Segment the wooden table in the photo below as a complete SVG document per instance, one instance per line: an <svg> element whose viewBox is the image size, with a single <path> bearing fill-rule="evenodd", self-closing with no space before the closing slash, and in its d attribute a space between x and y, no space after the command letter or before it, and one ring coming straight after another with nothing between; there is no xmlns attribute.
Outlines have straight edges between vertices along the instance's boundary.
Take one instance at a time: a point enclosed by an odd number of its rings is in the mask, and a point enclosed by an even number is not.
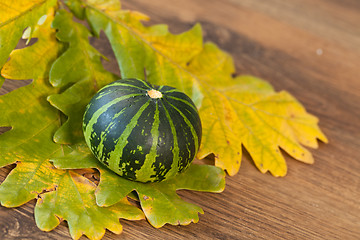
<svg viewBox="0 0 360 240"><path fill-rule="evenodd" d="M329 144L320 143L319 149L311 150L315 159L315 165L306 165L286 156L289 170L285 178L276 178L268 174L262 174L256 169L249 156L245 154L240 171L235 177L227 177L227 185L224 193L218 194L181 191L181 196L189 201L199 204L206 213L200 216L199 223L186 226L174 226L168 225L160 229L154 229L145 221L129 221L121 220L124 230L120 236L107 232L104 239L245 239L249 238L262 239L360 239L360 0L294 0L290 1L270 0L183 0L179 1L151 0L130 0L122 2L124 8L136 10L148 14L152 19L152 23L168 23L172 32L180 32L189 28L196 22L200 22L203 27L205 40L213 41L233 56L238 74L251 74L267 80L278 90L285 89L302 102L309 112L320 118L320 126L330 140ZM70 239L66 223L62 223L56 230L46 233L37 229L33 216L34 200L23 206L15 209L0 208L0 239ZM12 85L5 85L1 93L11 90ZM108 45L101 50L112 54ZM4 179L6 170L2 169L0 181ZM102 39L94 45L101 46L106 40ZM107 67L113 70L117 67L109 63Z"/></svg>

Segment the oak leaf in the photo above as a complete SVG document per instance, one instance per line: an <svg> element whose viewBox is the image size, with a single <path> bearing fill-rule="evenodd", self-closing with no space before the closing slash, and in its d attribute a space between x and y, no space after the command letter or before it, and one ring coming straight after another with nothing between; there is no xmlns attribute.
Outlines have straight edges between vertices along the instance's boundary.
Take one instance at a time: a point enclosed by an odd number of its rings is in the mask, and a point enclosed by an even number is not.
<svg viewBox="0 0 360 240"><path fill-rule="evenodd" d="M72 169L97 168L100 172L100 182L96 190L96 201L99 206L112 206L116 204L133 191L136 191L142 209L150 224L157 228L161 227L167 223L175 225L185 225L199 220L198 213L203 213L203 210L198 206L183 200L177 195L176 190L184 189L189 190L212 192L222 192L225 187L225 173L219 168L214 166L193 164L183 173L169 180L158 183L144 183L127 180L120 177L104 166L96 159L88 148L85 143L77 145L68 155L52 158L51 160L58 169Z"/></svg>
<svg viewBox="0 0 360 240"><path fill-rule="evenodd" d="M53 230L56 226L60 224L61 220L67 220L70 233L73 239L78 239L84 234L90 239L101 239L105 233L105 228L117 234L122 233L122 226L119 222L119 218L131 220L138 220L143 219L143 212L129 203L125 197L110 207L100 207L96 204L95 197L95 193L96 185L83 176L71 171L67 171L58 179L56 191L52 191L41 195L41 198L38 199L34 210L37 225L41 230L48 231Z"/></svg>
<svg viewBox="0 0 360 240"><path fill-rule="evenodd" d="M47 22L41 26L37 25L34 31L33 35L38 38L38 42L26 48L12 52L10 60L4 66L1 73L9 79L34 79L32 83L7 94L0 96L0 110L2 114L0 118L0 126L10 127L12 129L0 135L0 168L15 163L16 167L12 170L5 180L0 186L0 200L2 205L9 207L19 206L36 197L44 190L50 190L55 188L55 179L63 172L55 169L48 160L51 156L61 154L62 150L61 145L56 144L51 140L54 132L59 126L59 112L46 102L46 96L57 92L57 89L52 88L45 77L47 71L47 67L54 59L60 48L55 38L54 31L50 30L51 18L50 13ZM33 61L28 61L29 57L36 59L37 53L43 53L44 57L37 60L37 68L28 68L33 66ZM56 46L49 50L46 45L40 44L45 38L49 45Z"/></svg>
<svg viewBox="0 0 360 240"><path fill-rule="evenodd" d="M63 219L69 223L71 237L78 239L83 233L91 239L100 239L105 232L106 228L116 233L120 233L122 229L118 218L124 218L134 220L143 218L143 214L140 209L132 205L124 199L119 200L118 203L108 208L103 208L96 205L94 192L96 186L84 177L72 171L56 169L49 161L50 158L64 155L69 151L66 146L53 142L54 132L61 126L60 113L47 102L47 96L58 93L59 89L52 87L48 81L49 67L62 49L62 44L55 39L55 29L51 29L50 25L53 19L52 15L53 11L50 11L47 22L40 26L36 26L33 34L38 38L38 42L26 48L14 51L10 59L4 66L2 74L11 79L33 79L32 83L4 95L0 96L0 126L12 127L10 130L0 135L0 168L12 164L16 165L0 186L0 201L3 206L10 207L17 207L35 198L39 198L35 209L36 221L39 228L45 231L53 230ZM34 63L28 59L38 59L34 67ZM98 216L107 216L101 222ZM43 44L44 39L48 40L47 44ZM36 58L40 54L43 58ZM85 213L80 209L87 209Z"/></svg>
<svg viewBox="0 0 360 240"><path fill-rule="evenodd" d="M5 80L5 78L0 75L0 88L1 88Z"/></svg>
<svg viewBox="0 0 360 240"><path fill-rule="evenodd" d="M50 9L58 2L55 0L37 0L25 1L21 0L17 1L9 0L2 0L0 4L0 44L1 48L0 55L0 69L7 60L10 53L16 46L18 42L22 35L24 29L29 27L29 33L30 37L32 30L42 16L46 15L49 9Z"/></svg>
<svg viewBox="0 0 360 240"><path fill-rule="evenodd" d="M82 114L77 114L84 112L86 106L94 94L102 87L119 78L117 76L105 70L102 65L101 60L102 55L93 47L90 44L88 39L91 35L85 26L72 20L72 14L64 10L58 11L54 20L52 26L58 30L56 36L58 40L69 45L65 52L57 59L51 67L49 81L54 87L65 88L63 92L49 96L48 101L55 107L62 111L68 118L54 135L54 141L61 144L73 144L83 140L83 133L81 128L82 124Z"/></svg>
<svg viewBox="0 0 360 240"><path fill-rule="evenodd" d="M121 178L98 163L85 146L81 128L81 120L86 104L97 90L119 77L104 70L101 62L102 55L89 44L88 38L104 31L114 51L123 78L132 77L146 79L154 84L174 86L190 95L199 109L203 126L203 141L198 157L202 158L210 154L215 155L215 164L233 175L238 172L241 160L241 144L247 149L261 172L269 171L276 176L285 176L287 169L280 148L298 160L309 163L313 162L312 154L302 146L317 148L317 139L328 141L317 125L319 120L307 112L297 100L285 91L277 92L265 81L249 76L232 77L235 71L232 57L212 43L203 43L201 27L198 23L189 31L176 35L170 33L166 25L143 26L142 21L150 20L146 15L133 11L122 10L118 0L64 0L77 18L86 18L93 31L72 20L72 15L65 10L57 10L54 6L63 3L53 0L1 1L0 16L0 88L5 79L33 79L32 83L0 97L0 125L12 128L0 136L0 168L12 164L17 165L0 186L0 203L8 207L18 206L34 198L39 198L35 207L35 218L40 229L47 231L54 229L62 220L68 221L71 236L76 239L84 234L91 239L101 239L106 228L116 233L122 231L118 218L137 219L143 218L142 212L125 199L130 196L138 201L148 221L155 227L160 227L167 223L174 224L185 224L198 221L198 213L203 211L199 206L182 200L175 192L180 189L214 192L221 192L225 185L225 173L219 167L193 164L188 170L177 177L164 182L147 184L132 182ZM98 186L72 169L97 168L101 176ZM28 39L37 38L38 42L28 47L13 51L23 31L28 27L22 37ZM111 217L105 221L97 221L103 215ZM57 168L50 163L50 158Z"/></svg>
<svg viewBox="0 0 360 240"><path fill-rule="evenodd" d="M149 18L136 12L122 10L120 3L116 0L101 1L97 0L77 0L83 4L76 7L78 13L84 5L85 15L95 34L99 35L100 31L104 31L112 47L118 62L122 77L127 78L145 78L153 84L168 85L178 88L188 94L198 106L203 125L203 138L198 157L202 158L213 153L215 157L215 165L224 169L231 175L235 175L239 170L242 154L241 149L242 145L247 149L259 170L264 173L269 171L275 176L284 176L287 172L287 166L280 148L296 159L306 163L313 163L312 154L301 145L317 148L317 139L327 142L326 138L317 125L318 119L305 111L304 107L287 92L275 92L269 84L253 77L243 76L233 78L232 75L235 71L233 61L229 54L222 51L212 43L203 44L200 24L195 25L191 30L175 36L169 32L166 25L157 25L146 27L141 22Z"/></svg>

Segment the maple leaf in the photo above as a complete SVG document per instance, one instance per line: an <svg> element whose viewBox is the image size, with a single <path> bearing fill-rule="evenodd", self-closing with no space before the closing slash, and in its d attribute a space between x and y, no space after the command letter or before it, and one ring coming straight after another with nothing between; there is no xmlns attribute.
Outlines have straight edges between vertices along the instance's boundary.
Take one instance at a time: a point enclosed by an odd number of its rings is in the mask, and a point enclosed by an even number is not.
<svg viewBox="0 0 360 240"><path fill-rule="evenodd" d="M326 138L317 125L318 119L305 111L304 107L289 94L285 92L275 92L270 85L259 79L245 76L233 78L234 66L231 56L221 50L211 43L202 43L201 25L195 25L191 30L175 36L169 32L166 25L143 26L141 21L149 18L136 12L122 10L120 3L116 0L101 1L97 0L77 0L75 5L72 1L67 1L70 7L74 7L76 12L80 12L83 5L88 22L97 36L103 30L110 42L118 62L122 77L127 78L135 77L145 79L144 68L146 72L146 77L149 82L160 85L169 85L177 88L188 94L198 106L203 128L203 137L198 157L202 158L212 153L215 153L215 165L225 169L231 175L235 175L239 169L241 161L241 144L247 149L259 170L264 173L269 171L275 176L285 176L287 171L286 163L279 149L283 149L294 158L305 163L313 163L312 154L301 145L317 148L317 138L327 143Z"/></svg>
<svg viewBox="0 0 360 240"><path fill-rule="evenodd" d="M49 161L50 158L66 154L67 148L60 144L56 144L52 139L55 132L60 126L60 112L51 106L47 101L47 96L58 93L59 89L53 88L48 81L49 67L63 47L55 38L55 30L49 27L53 19L53 10L48 14L46 22L42 25L34 28L33 36L38 37L38 42L26 48L14 51L2 70L2 74L10 79L33 79L32 83L0 97L0 110L2 114L0 118L0 126L8 126L12 129L0 135L0 168L12 164L17 164L0 186L0 201L3 206L10 207L19 206L34 198L38 198L37 204L35 208L36 216L36 221L40 229L47 231L52 230L63 220L67 220L70 227L71 236L76 239L85 234L91 239L100 239L103 235L106 228L116 233L120 233L122 229L118 218L124 218L134 220L143 218L143 212L123 199L109 208L97 207L94 194L95 186L84 177L72 171L56 169ZM38 59L34 69L34 62L28 59ZM107 216L102 220L97 216ZM85 213L80 209L87 209ZM43 56L41 59L36 56ZM46 40L47 44L42 43Z"/></svg>
<svg viewBox="0 0 360 240"><path fill-rule="evenodd" d="M201 165L193 164L183 173L169 180L157 183L144 183L127 180L118 176L110 170L106 168L96 159L88 148L85 143L76 146L73 151L66 155L61 157L56 157L51 160L57 168L66 169L97 168L100 172L100 183L96 190L96 201L99 206L112 206L128 195L133 191L137 192L141 207L151 225L158 228L167 223L175 225L185 225L199 220L198 213L203 213L203 210L197 205L184 201L176 194L176 190L184 189L191 190L213 192L222 192L225 187L225 175L224 171L217 167L208 165Z"/></svg>

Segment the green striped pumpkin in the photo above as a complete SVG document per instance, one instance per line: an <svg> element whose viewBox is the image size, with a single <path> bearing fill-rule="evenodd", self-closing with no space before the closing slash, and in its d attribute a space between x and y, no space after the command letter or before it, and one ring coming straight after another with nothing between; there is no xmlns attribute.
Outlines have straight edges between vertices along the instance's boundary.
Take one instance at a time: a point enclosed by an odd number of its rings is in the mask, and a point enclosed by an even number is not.
<svg viewBox="0 0 360 240"><path fill-rule="evenodd" d="M201 139L201 123L197 109L191 99L181 91L169 86L154 86L142 80L136 79L122 79L114 82L106 86L96 93L86 108L83 120L83 130L86 142L97 159L117 174L127 179L143 182L156 182L168 179L185 170L190 164L198 151Z"/></svg>

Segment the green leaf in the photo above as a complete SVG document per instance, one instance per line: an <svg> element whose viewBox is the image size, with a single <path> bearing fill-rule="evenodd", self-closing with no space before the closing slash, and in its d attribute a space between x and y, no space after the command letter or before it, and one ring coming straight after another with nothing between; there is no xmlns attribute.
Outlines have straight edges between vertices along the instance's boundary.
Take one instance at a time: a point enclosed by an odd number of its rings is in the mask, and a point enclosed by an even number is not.
<svg viewBox="0 0 360 240"><path fill-rule="evenodd" d="M121 10L120 5L117 1L83 0L87 19L96 34L103 30L109 40L119 64L122 76L128 78L133 77L144 78L145 69L147 80L154 84L173 86L187 93L198 106L203 128L203 138L198 157L202 158L212 153L215 155L215 165L225 169L231 175L235 175L239 169L241 161L241 144L247 149L260 171L264 173L269 171L275 176L286 176L287 168L286 163L280 151L280 147L297 160L307 163L313 163L312 154L301 145L317 148L317 139L327 142L326 138L317 125L318 119L305 111L304 107L289 94L283 92L277 93L267 84L261 80L251 77L244 76L236 78L231 77L235 70L232 58L212 43L202 44L201 30L200 25L196 25L190 30L178 35L170 34L165 24L146 27L139 21L148 19L132 12ZM102 8L105 3L112 8Z"/></svg>
<svg viewBox="0 0 360 240"><path fill-rule="evenodd" d="M55 56L61 47L54 47L49 49L41 43L45 38L49 45L56 45L57 43L51 30L47 22L42 26L36 27L34 33L39 39L39 41L27 49L18 50L12 54L10 61L6 63L2 71L6 77L10 79L23 77L25 79L34 79L32 83L0 97L0 110L2 114L0 117L0 126L7 126L12 128L0 136L0 167L16 163L16 168L12 170L5 180L0 186L0 200L2 205L9 207L13 207L18 206L36 197L44 190L48 191L54 189L56 178L64 171L56 170L48 161L49 157L57 156L62 153L62 149L61 145L55 144L52 140L53 133L59 126L59 112L54 109L46 100L46 95L57 93L56 89L52 88L45 78L47 72L46 67L53 61L53 57L50 58L46 57L38 59L37 64L38 68L33 68L33 61L27 61L28 57L36 58L39 53L44 56ZM51 13L48 17L48 22L51 22ZM28 69L23 72L22 69Z"/></svg>
<svg viewBox="0 0 360 240"><path fill-rule="evenodd" d="M34 29L34 36L38 36L38 42L26 48L16 51L5 65L3 71L9 79L18 78L33 79L32 83L4 95L0 96L0 126L8 126L12 129L0 135L0 168L12 164L17 165L0 185L0 201L3 206L10 207L19 206L34 198L38 198L35 211L37 224L42 230L49 231L57 226L61 218L67 220L70 227L70 233L75 238L79 238L84 233L91 239L100 239L103 235L106 228L116 233L120 233L122 228L119 222L119 218L134 219L143 219L143 213L137 208L129 204L126 199L122 199L116 204L108 208L102 208L96 205L94 192L96 186L84 177L74 172L57 169L48 161L52 157L62 156L71 150L66 146L54 142L53 137L55 132L61 125L60 117L61 113L50 105L47 100L47 96L59 93L59 89L51 86L48 81L49 67L62 49L62 45L55 38L55 29L50 28L53 17L49 12L46 22ZM37 65L27 59L37 59ZM48 44L42 44L45 38ZM50 49L47 45L53 45ZM44 57L38 59L39 55Z"/></svg>
<svg viewBox="0 0 360 240"><path fill-rule="evenodd" d="M38 21L42 24L40 25L37 24L33 26L32 38L33 36L39 40L35 44L22 49L17 49L11 52L10 56L11 60L6 63L1 71L2 76L14 80L47 78L49 73L49 68L58 56L58 54L62 51L63 45L58 42L55 37L55 31L49 30L53 19L54 9L49 9L47 14L43 16L46 17L45 22Z"/></svg>
<svg viewBox="0 0 360 240"><path fill-rule="evenodd" d="M196 205L187 202L183 200L176 194L176 190L184 189L189 190L212 192L222 192L225 187L225 173L219 168L207 165L198 165L192 164L187 171L173 179L166 182L155 184L151 187L143 184L141 186L137 186L136 190L139 196L141 206L148 220L153 226L158 228L167 223L174 225L180 224L185 225L190 223L199 221L198 212L203 213L202 209ZM106 185L100 185L100 190L97 196L106 195L111 188L106 189Z"/></svg>
<svg viewBox="0 0 360 240"><path fill-rule="evenodd" d="M64 0L64 2L74 14L78 19L84 19L85 15L84 9L82 5L83 5L80 0Z"/></svg>
<svg viewBox="0 0 360 240"><path fill-rule="evenodd" d="M53 229L59 224L62 219L68 222L70 233L73 239L78 239L84 234L90 239L101 239L105 233L106 228L117 234L122 233L122 227L119 222L119 218L134 220L144 219L142 211L129 203L125 198L120 201L116 204L110 207L99 207L96 203L94 194L96 185L82 176L72 171L67 171L59 179L57 186L57 190L42 195L38 200L34 210L36 223L41 230L45 231L49 231Z"/></svg>
<svg viewBox="0 0 360 240"><path fill-rule="evenodd" d="M5 78L0 75L0 88L1 88L5 80Z"/></svg>
<svg viewBox="0 0 360 240"><path fill-rule="evenodd" d="M16 1L10 0L1 0L0 14L1 18L0 25L0 69L7 60L10 53L16 46L18 42L22 35L23 30L28 27L33 28L37 23L41 16L47 14L48 9L52 8L56 4L57 0L38 0L28 1L20 0Z"/></svg>
<svg viewBox="0 0 360 240"><path fill-rule="evenodd" d="M176 190L185 189L189 190L213 192L222 192L225 187L225 172L219 168L213 166L192 164L185 172L169 180L158 183L143 183L130 181L120 177L108 169L102 166L95 158L85 144L78 146L70 153L62 157L58 157L51 160L57 168L71 169L82 168L97 168L100 172L100 183L96 190L96 201L99 206L112 206L128 195L134 190L137 192L142 209L151 225L158 228L167 223L175 225L185 225L199 220L198 213L203 213L203 210L197 205L184 201L176 194Z"/></svg>
<svg viewBox="0 0 360 240"><path fill-rule="evenodd" d="M13 207L21 205L34 198L44 190L49 190L54 188L54 179L56 179L60 171L53 168L48 159L61 153L61 145L56 144L51 140L54 132L59 126L58 122L59 118L58 112L49 105L44 97L44 93L53 93L54 89L49 86L44 79L37 79L31 84L9 93L0 97L0 110L3 114L0 118L0 126L12 126L11 130L6 132L0 136L0 167L15 163L17 166L11 172L0 186L0 200L2 205L9 207Z"/></svg>
<svg viewBox="0 0 360 240"><path fill-rule="evenodd" d="M193 83L193 77L190 72L184 70L191 59L201 52L202 48L202 33L200 24L196 24L191 30L178 35L174 35L169 32L167 26L163 24L149 27L144 27L139 20L147 20L147 17L141 17L138 13L134 12L121 10L118 1L110 1L106 2L113 7L102 9L103 1L83 1L86 6L86 15L89 22L97 35L102 29L108 38L116 56L120 69L123 78L136 78L145 79L144 70L146 70L147 80L155 84L164 84L175 87L185 92L194 99L198 106L201 104L201 97L198 96L199 90L197 85Z"/></svg>
<svg viewBox="0 0 360 240"><path fill-rule="evenodd" d="M54 63L51 68L50 75L50 83L55 87L60 87L71 86L61 93L49 96L48 101L54 106L68 116L67 120L54 135L54 141L61 144L71 144L83 140L82 125L82 114L77 114L84 112L87 104L91 98L100 88L117 79L118 77L106 71L101 64L101 59L102 55L95 49L90 44L88 39L91 35L87 28L81 24L77 23L72 20L72 15L64 10L59 10L53 22L53 27L58 29L57 36L58 40L69 44L68 48Z"/></svg>

